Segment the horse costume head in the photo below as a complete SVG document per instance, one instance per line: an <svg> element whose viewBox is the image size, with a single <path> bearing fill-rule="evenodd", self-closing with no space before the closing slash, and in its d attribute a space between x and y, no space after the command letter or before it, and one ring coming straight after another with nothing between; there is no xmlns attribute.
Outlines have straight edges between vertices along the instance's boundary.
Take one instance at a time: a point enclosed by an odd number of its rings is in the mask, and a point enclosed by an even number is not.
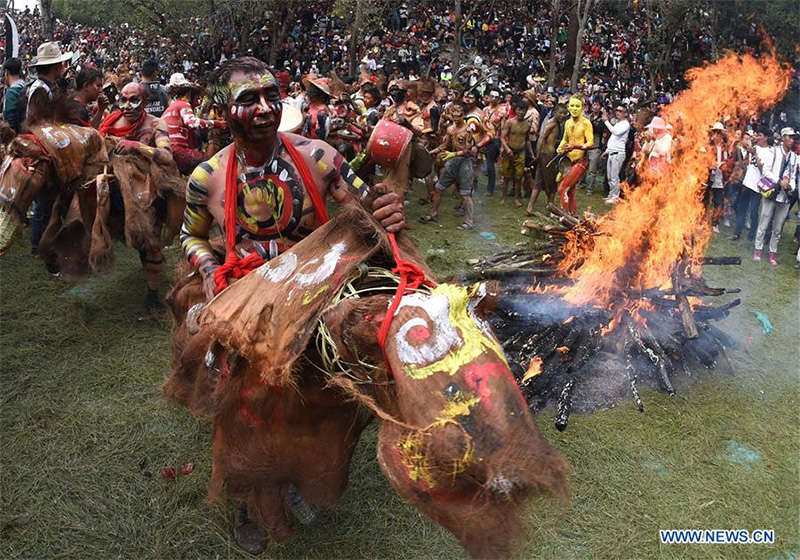
<svg viewBox="0 0 800 560"><path fill-rule="evenodd" d="M215 423L213 493L223 488L232 497L246 502L255 519L276 539L288 532L283 505L274 502L275 488L288 481L312 504L328 504L345 486L350 454L360 431L355 401L373 412L380 424L378 455L381 468L396 491L454 534L472 556L506 556L520 535L520 507L535 491L548 489L566 495L566 461L541 436L507 365L501 347L483 318L494 302L490 286L463 287L445 284L404 294L391 318L382 344L379 335L398 286L386 269L394 265L387 235L365 210L354 204L293 248L227 288L206 306L195 328L211 352L188 351L166 390L197 411L196 403L203 403ZM401 257L425 268L408 240L398 239ZM208 364L224 371L209 382ZM337 491L321 487L320 480L329 480ZM188 367L204 370L187 376Z"/></svg>
<svg viewBox="0 0 800 560"><path fill-rule="evenodd" d="M91 179L102 170L102 166L107 160L107 154L101 138L95 130L74 125L43 125L32 126L31 133L18 135L10 143L0 171L0 255L6 251L18 230L27 221L26 214L32 202L43 188L74 188L82 181Z"/></svg>
<svg viewBox="0 0 800 560"><path fill-rule="evenodd" d="M347 363L362 364L383 355L387 370L352 369L362 376L358 383L336 382L375 411L381 422L378 450L380 466L397 492L454 534L472 556L507 556L520 535L520 506L537 491L549 489L566 496L566 461L541 437L508 366L502 350L484 318L494 304L490 286L479 284L470 289L443 283L429 293L419 292L404 296L391 323L383 350L376 341L377 323L384 321L388 300L375 295L356 302L346 301L328 310L324 317ZM390 389L365 391L371 382Z"/></svg>

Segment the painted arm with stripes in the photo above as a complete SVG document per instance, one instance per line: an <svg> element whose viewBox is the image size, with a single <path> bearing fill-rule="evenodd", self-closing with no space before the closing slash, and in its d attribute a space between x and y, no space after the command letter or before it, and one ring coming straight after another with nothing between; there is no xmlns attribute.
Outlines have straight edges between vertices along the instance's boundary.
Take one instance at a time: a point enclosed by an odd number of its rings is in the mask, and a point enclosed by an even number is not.
<svg viewBox="0 0 800 560"><path fill-rule="evenodd" d="M311 141L306 152L310 157L309 165L316 167L318 172L322 174L322 181L331 197L339 203L344 203L353 199L361 200L370 193L370 187L359 178L349 165L345 158L333 147L323 141ZM390 232L397 232L405 227L405 221L402 201L396 193L390 191L386 185L380 183L371 188L376 195L372 205L373 216Z"/></svg>
<svg viewBox="0 0 800 560"><path fill-rule="evenodd" d="M180 109L179 114L184 125L191 129L198 130L202 130L214 128L223 128L226 126L224 121L217 121L208 119L204 119L196 116L192 108L188 103L186 106Z"/></svg>
<svg viewBox="0 0 800 560"><path fill-rule="evenodd" d="M204 279L213 283L214 270L220 265L209 240L209 234L213 221L213 217L208 208L210 172L201 165L196 167L188 182L186 193L186 209L180 235L180 240L183 251L187 259L201 274Z"/></svg>

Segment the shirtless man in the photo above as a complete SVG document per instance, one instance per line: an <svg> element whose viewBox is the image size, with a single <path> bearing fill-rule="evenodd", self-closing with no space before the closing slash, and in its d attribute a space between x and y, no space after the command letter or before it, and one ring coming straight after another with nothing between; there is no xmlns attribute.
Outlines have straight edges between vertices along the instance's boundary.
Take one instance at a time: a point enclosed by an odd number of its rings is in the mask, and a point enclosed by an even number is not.
<svg viewBox="0 0 800 560"><path fill-rule="evenodd" d="M472 90L466 90L462 97L463 101L466 106L465 120L469 130L473 138L474 143L478 150L488 149L488 145L492 139L491 135L487 133L483 123L483 117L482 110L478 107L476 93ZM472 190L477 188L479 166L474 166L474 173L472 185Z"/></svg>
<svg viewBox="0 0 800 560"><path fill-rule="evenodd" d="M329 197L341 203L366 195L369 189L352 171L342 156L331 146L321 140L310 140L295 134L277 135L283 107L278 84L264 62L252 57L237 57L224 62L214 74L213 100L228 123L234 142L197 167L189 179L187 190L187 208L181 233L181 241L185 255L199 273L207 300L226 287L229 280L247 273L264 261L276 257L285 249L301 241L317 227L324 216L324 200ZM236 542L251 554L259 554L266 547L267 535L248 517L246 504L240 503L235 514L234 535ZM390 232L397 232L405 226L402 202L395 193L377 197L373 204L373 216ZM211 229L214 224L220 227L226 240L225 255L217 253L209 241ZM235 226L234 246L229 248L225 230ZM247 253L248 257L241 261L237 256ZM314 199L322 203L323 208L316 207ZM226 199L234 201L234 205L226 205Z"/></svg>
<svg viewBox="0 0 800 560"><path fill-rule="evenodd" d="M147 89L144 85L132 82L124 86L119 95L119 110L113 112L104 119L99 128L100 135L120 138L114 149L114 153L123 154L138 151L147 153L158 163L172 162L169 138L166 126L163 121L145 112L148 99ZM163 257L160 249L149 251L140 251L140 259L147 273L147 303L152 306L160 306L158 292L160 286ZM111 206L122 207L122 198L118 191L111 190Z"/></svg>
<svg viewBox="0 0 800 560"><path fill-rule="evenodd" d="M420 117L421 119L421 137L423 145L426 149L434 149L438 144L437 130L438 131L441 114L441 110L435 98L436 84L434 80L430 78L421 78L418 87L418 103L421 109ZM430 173L425 179L427 194L427 198L420 201L425 204L429 203L432 199L435 185L434 178L434 173Z"/></svg>
<svg viewBox="0 0 800 560"><path fill-rule="evenodd" d="M100 135L121 138L115 149L115 153L125 153L135 150L140 150L155 155L155 159L161 162L171 160L171 155L169 138L166 126L163 121L145 112L148 98L146 89L142 84L132 82L123 87L119 95L119 110L113 112L106 117L99 127Z"/></svg>
<svg viewBox="0 0 800 560"><path fill-rule="evenodd" d="M591 121L583 115L583 101L580 96L575 95L570 98L568 105L568 110L571 117L565 124L563 137L557 149L558 154L566 153L572 164L570 171L562 178L558 191L560 198L561 208L575 215L577 214L577 205L575 197L575 187L585 173L588 167L587 151L594 146L594 135Z"/></svg>
<svg viewBox="0 0 800 560"><path fill-rule="evenodd" d="M569 115L565 104L558 104L552 117L546 122L537 142L538 165L533 190L531 194L526 212L530 217L533 213L535 204L540 192L545 190L549 204L555 201L557 169L553 161L561 136L560 128Z"/></svg>
<svg viewBox="0 0 800 560"><path fill-rule="evenodd" d="M474 226L472 191L473 169L473 157L477 155L473 134L465 118L466 108L464 103L455 100L449 110L453 123L448 127L442 144L430 152L432 155L443 154L439 157L445 163L433 193L432 206L430 213L420 218L423 223L436 222L438 215L438 209L441 202L443 192L454 183L458 182L460 195L465 213L464 222L457 228L461 230L471 230Z"/></svg>
<svg viewBox="0 0 800 560"><path fill-rule="evenodd" d="M514 189L514 205L518 208L522 206L521 195L522 182L524 174L526 156L531 155L530 137L531 123L524 118L527 107L526 101L520 100L516 104L514 118L508 119L503 123L501 137L502 148L501 173L503 180L502 196L499 204L505 204L509 183L513 181Z"/></svg>
<svg viewBox="0 0 800 560"><path fill-rule="evenodd" d="M487 192L489 196L493 195L496 184L496 178L495 169L497 161L501 151L501 142L500 137L503 124L508 112L508 108L504 105L500 103L500 92L496 90L491 90L489 96L489 103L483 110L483 121L484 128L491 137L486 146Z"/></svg>
<svg viewBox="0 0 800 560"><path fill-rule="evenodd" d="M213 297L225 283L215 279L215 272L224 261L224 255L216 254L209 240L212 225L217 224L224 230L227 226L226 213L236 211L236 252L258 253L266 259L273 258L307 236L320 225L319 214L307 190L314 187L323 202L328 196L341 203L366 194L368 187L357 177L343 157L333 147L322 141L309 140L293 133L279 137L277 132L282 112L278 84L263 62L252 57L242 57L225 61L217 71L213 99L228 121L234 142L197 167L191 176L187 188L187 206L180 242L189 261L201 274L207 299ZM390 231L399 231L404 225L402 203L394 193L376 198L373 215ZM224 202L228 188L236 190L236 209L226 208ZM314 184L306 184L301 177L299 166L307 167ZM299 154L299 162L293 158L282 140L289 140ZM236 185L227 185L228 166L235 167Z"/></svg>

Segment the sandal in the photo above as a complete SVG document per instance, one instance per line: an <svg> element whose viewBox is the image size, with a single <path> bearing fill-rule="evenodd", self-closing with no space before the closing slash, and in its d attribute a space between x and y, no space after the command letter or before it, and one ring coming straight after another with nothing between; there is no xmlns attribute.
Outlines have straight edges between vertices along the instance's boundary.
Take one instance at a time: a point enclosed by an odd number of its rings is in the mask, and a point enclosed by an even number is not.
<svg viewBox="0 0 800 560"><path fill-rule="evenodd" d="M467 231L472 230L474 229L474 225L465 222L455 228L462 231Z"/></svg>
<svg viewBox="0 0 800 560"><path fill-rule="evenodd" d="M420 217L420 222L425 223L434 223L438 222L437 216L429 214L427 214Z"/></svg>

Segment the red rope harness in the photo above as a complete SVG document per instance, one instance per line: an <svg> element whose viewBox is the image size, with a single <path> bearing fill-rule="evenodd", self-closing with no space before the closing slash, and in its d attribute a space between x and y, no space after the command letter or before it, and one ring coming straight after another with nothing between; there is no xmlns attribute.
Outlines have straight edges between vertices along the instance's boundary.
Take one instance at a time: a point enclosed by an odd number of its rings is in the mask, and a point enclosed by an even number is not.
<svg viewBox="0 0 800 560"><path fill-rule="evenodd" d="M226 257L225 262L214 271L214 281L217 294L227 287L229 278L240 279L256 268L262 265L265 261L255 251L241 260L236 252L236 214L238 189L237 180L237 160L234 146L231 151L227 162L224 205L225 221ZM281 140L294 165L297 169L302 179L306 191L311 199L318 225L322 225L328 221L326 208L309 169L298 150L284 135L280 135Z"/></svg>
<svg viewBox="0 0 800 560"><path fill-rule="evenodd" d="M423 270L414 263L403 259L398 247L395 234L390 232L388 236L391 244L392 252L396 265L392 272L400 275L400 282L387 312L381 324L378 334L378 340L387 367L390 373L393 372L386 351L386 342L390 325L404 295L408 292L413 292L421 286L435 287L434 283L426 279Z"/></svg>
<svg viewBox="0 0 800 560"><path fill-rule="evenodd" d="M43 151L44 151L46 155L50 156L50 152L40 139L31 133L25 133L18 136L33 140Z"/></svg>

